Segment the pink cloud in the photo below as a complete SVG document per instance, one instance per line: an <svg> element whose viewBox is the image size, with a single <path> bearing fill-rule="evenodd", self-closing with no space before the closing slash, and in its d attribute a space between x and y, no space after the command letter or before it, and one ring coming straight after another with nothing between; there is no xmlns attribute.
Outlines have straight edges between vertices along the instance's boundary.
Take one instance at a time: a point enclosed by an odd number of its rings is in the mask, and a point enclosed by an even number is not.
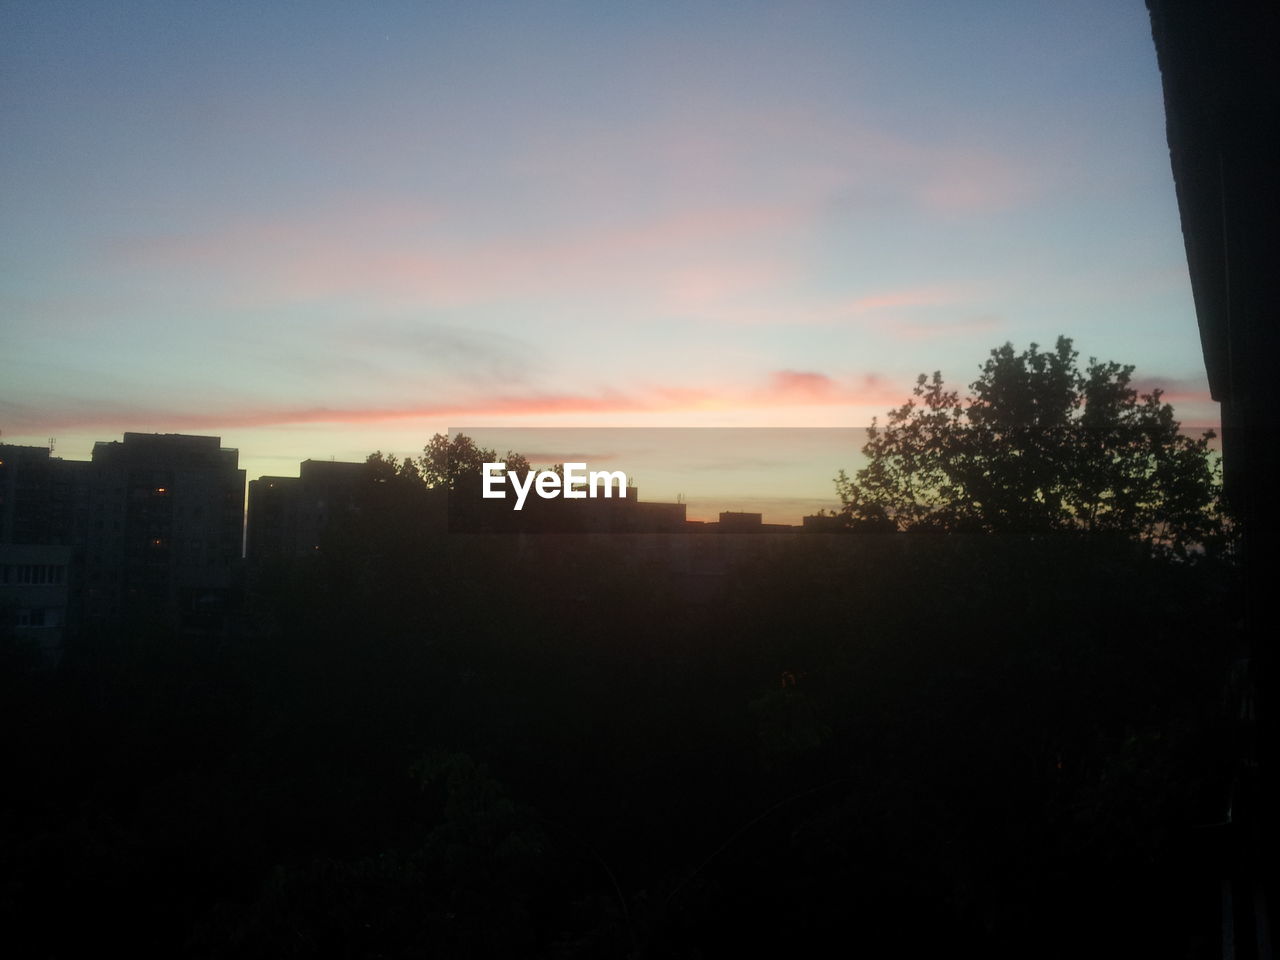
<svg viewBox="0 0 1280 960"><path fill-rule="evenodd" d="M1161 390L1161 401L1174 406L1174 414L1181 424L1184 432L1195 434L1208 430L1221 431L1221 409L1217 401L1213 400L1203 379L1195 378L1181 378L1155 375L1136 378L1129 384L1142 397L1157 389Z"/></svg>
<svg viewBox="0 0 1280 960"><path fill-rule="evenodd" d="M663 121L638 129L593 131L567 143L552 139L535 146L525 163L541 177L555 181L572 177L575 189L586 179L595 197L606 198L633 187L638 176L660 179L665 195L688 198L714 196L758 196L800 205L816 205L835 195L871 193L946 215L986 213L1008 209L1028 199L1038 188L1034 167L1025 159L992 150L984 141L913 139L810 105L754 105L746 112L739 105L692 103L674 109ZM565 168L564 156L611 157L610 163ZM709 113L717 117L714 126L707 123Z"/></svg>
<svg viewBox="0 0 1280 960"><path fill-rule="evenodd" d="M984 150L964 147L945 151L940 162L927 165L916 188L916 200L924 207L937 213L952 214L993 213L1012 208L1027 199L1035 190L1030 173L1004 157Z"/></svg>
<svg viewBox="0 0 1280 960"><path fill-rule="evenodd" d="M754 402L762 406L785 406L789 405L851 407L878 407L900 404L910 391L893 385L876 373L850 379L836 379L820 372L784 370L773 373L767 388L754 394Z"/></svg>
<svg viewBox="0 0 1280 960"><path fill-rule="evenodd" d="M660 293L664 310L676 313L695 313L703 315L727 308L738 310L750 306L750 298L779 288L796 277L798 269L794 263L754 258L740 261L724 261L705 264L678 265L668 273Z"/></svg>
<svg viewBox="0 0 1280 960"><path fill-rule="evenodd" d="M1005 209L1032 192L1031 174L1013 159L993 154L980 145L915 142L804 109L721 116L709 131L702 111L668 118L641 131L583 132L575 139L557 136L531 148L534 156L513 160L513 196L519 203L533 191L563 200L531 222L515 215L500 227L479 227L473 210L492 215L487 197L462 197L431 202L374 197L324 210L240 219L193 235L159 237L122 245L117 251L140 270L168 275L184 270L236 304L304 303L354 297L419 306L457 306L547 295L640 294L680 312L751 309L735 299L758 295L803 272L803 258L790 249L790 241L818 224L820 213L834 197L876 194L911 208L951 215ZM886 291L807 312L809 323L833 322L828 313L860 313L945 302L945 291ZM653 195L653 206L618 204L639 182ZM603 220L583 218L583 211L619 208L617 215ZM780 311L764 309L756 322L787 321Z"/></svg>
<svg viewBox="0 0 1280 960"><path fill-rule="evenodd" d="M9 431L16 434L40 435L52 431L99 428L185 431L315 424L371 424L410 420L460 422L499 417L528 417L591 414L677 414L702 411L747 411L794 407L884 407L900 403L908 391L891 387L876 374L841 381L818 372L782 370L774 372L763 386L727 385L719 389L695 388L682 385L649 384L629 390L564 393L530 391L481 398L470 401L377 406L335 405L240 407L156 412L137 407L98 405L73 406L62 410L9 409Z"/></svg>
<svg viewBox="0 0 1280 960"><path fill-rule="evenodd" d="M1155 375L1136 377L1130 381L1130 386L1142 396L1158 389L1163 391L1163 396L1167 399L1178 397L1189 399L1201 399L1209 396L1207 383L1202 379L1181 378Z"/></svg>
<svg viewBox="0 0 1280 960"><path fill-rule="evenodd" d="M822 373L785 370L776 372L772 375L771 392L777 399L796 398L808 402L826 402L836 389L836 384L831 378Z"/></svg>
<svg viewBox="0 0 1280 960"><path fill-rule="evenodd" d="M802 223L807 212L775 204L705 207L618 226L582 228L560 223L528 237L512 232L489 238L463 240L440 218L423 210L415 231L411 215L355 217L249 219L199 235L156 238L120 246L114 252L138 269L208 273L237 300L303 302L362 295L452 306L569 291L651 289L656 281L670 288L674 296L696 301L760 287L777 268L762 260L742 264L726 258L725 249L750 236L767 236ZM721 250L718 263L690 266L716 252Z"/></svg>

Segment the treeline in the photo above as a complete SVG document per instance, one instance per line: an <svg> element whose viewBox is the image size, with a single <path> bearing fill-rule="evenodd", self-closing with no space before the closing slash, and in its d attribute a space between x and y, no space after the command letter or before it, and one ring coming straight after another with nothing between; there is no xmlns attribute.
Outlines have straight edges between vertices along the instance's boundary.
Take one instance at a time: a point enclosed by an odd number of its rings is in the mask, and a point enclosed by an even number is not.
<svg viewBox="0 0 1280 960"><path fill-rule="evenodd" d="M849 951L976 950L992 956L1208 955L1217 931L1213 879L1201 852L1206 825L1222 815L1223 677L1233 630L1229 569L1156 561L1121 541L977 536L752 538L700 581L669 538L473 537L427 533L410 521L420 491L389 480L317 556L259 571L250 608L233 637L214 643L139 629L84 638L51 670L7 643L3 703L7 779L2 842L4 935L30 956L72 956L111 942L146 956L708 957L812 950L832 937Z"/></svg>

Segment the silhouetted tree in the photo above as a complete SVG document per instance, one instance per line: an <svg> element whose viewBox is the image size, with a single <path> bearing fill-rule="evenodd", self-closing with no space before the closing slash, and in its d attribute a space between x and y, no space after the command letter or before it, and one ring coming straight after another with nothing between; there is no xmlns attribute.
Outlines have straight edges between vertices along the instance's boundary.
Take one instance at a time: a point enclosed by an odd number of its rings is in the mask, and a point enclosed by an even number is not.
<svg viewBox="0 0 1280 960"><path fill-rule="evenodd" d="M374 482L385 483L400 480L421 483L422 479L418 462L410 456L401 461L395 454L383 454L380 450L367 455L366 462L370 477Z"/></svg>
<svg viewBox="0 0 1280 960"><path fill-rule="evenodd" d="M493 449L479 447L471 438L459 432L451 438L446 434L436 433L424 448L423 455L419 462L420 476L429 488L458 489L465 478L478 478L484 462L504 462L508 470L524 472L531 468L525 456L509 451L500 459Z"/></svg>
<svg viewBox="0 0 1280 960"><path fill-rule="evenodd" d="M835 481L848 519L854 528L1037 533L1060 531L1112 532L1182 556L1192 549L1217 547L1224 539L1219 460L1209 450L1211 431L1197 439L1185 435L1159 390L1140 396L1130 384L1134 367L1091 359L1082 373L1071 340L1060 336L1053 351L1041 352L1036 344L1017 354L1010 343L993 350L966 397L945 388L940 373L919 376L911 400L889 413L884 427L873 420L863 452L869 462L851 478L842 470Z"/></svg>

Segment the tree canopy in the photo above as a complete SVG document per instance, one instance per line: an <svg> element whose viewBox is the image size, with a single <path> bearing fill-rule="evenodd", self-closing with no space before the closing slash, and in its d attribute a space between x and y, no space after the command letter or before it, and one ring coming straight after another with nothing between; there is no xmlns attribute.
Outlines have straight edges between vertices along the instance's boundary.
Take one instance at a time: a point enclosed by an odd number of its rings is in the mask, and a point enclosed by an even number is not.
<svg viewBox="0 0 1280 960"><path fill-rule="evenodd" d="M531 465L523 455L509 451L502 457L498 457L494 450L480 447L468 436L459 432L451 438L446 434L436 433L424 448L423 455L419 462L421 475L429 488L443 487L452 490L461 490L464 480L473 484L478 492L483 462L504 462L508 471L527 472Z"/></svg>
<svg viewBox="0 0 1280 960"><path fill-rule="evenodd" d="M991 352L965 397L945 386L940 373L919 376L909 401L888 413L884 426L873 420L863 452L868 463L851 477L843 469L835 479L845 517L854 530L965 531L1003 533L1110 532L1180 556L1221 545L1224 536L1220 459L1210 451L1211 430L1196 438L1185 434L1159 389L1140 395L1132 384L1133 366L1091 359L1082 372L1070 339L1060 336L1052 352L1033 344L1019 354L1009 342Z"/></svg>
<svg viewBox="0 0 1280 960"><path fill-rule="evenodd" d="M473 439L462 433L454 434L452 438L443 433L437 433L429 440L420 458L406 457L401 461L394 455L385 455L379 450L369 455L366 461L374 481L385 482L394 478L410 480L423 485L428 489L461 490L464 480L473 483L478 492L483 462L503 462L508 470L523 472L530 470L530 464L523 455L509 451L500 458L494 450L478 446Z"/></svg>

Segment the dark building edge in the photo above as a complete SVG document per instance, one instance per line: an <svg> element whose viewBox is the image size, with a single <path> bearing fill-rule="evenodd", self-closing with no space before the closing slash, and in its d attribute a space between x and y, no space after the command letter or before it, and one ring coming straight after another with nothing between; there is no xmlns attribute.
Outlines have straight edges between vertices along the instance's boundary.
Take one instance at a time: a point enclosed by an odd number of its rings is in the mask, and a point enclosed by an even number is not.
<svg viewBox="0 0 1280 960"><path fill-rule="evenodd" d="M1264 568L1276 542L1278 501L1274 487L1280 454L1274 423L1276 361L1280 354L1280 241L1280 4L1256 0L1147 0L1164 92L1168 145L1203 353L1212 395L1221 404L1226 492L1242 531L1243 645L1237 656L1250 681L1231 708L1239 725L1236 785L1217 840L1222 872L1223 957L1273 958L1277 891L1276 811L1280 809L1277 785L1277 668L1269 568Z"/></svg>

